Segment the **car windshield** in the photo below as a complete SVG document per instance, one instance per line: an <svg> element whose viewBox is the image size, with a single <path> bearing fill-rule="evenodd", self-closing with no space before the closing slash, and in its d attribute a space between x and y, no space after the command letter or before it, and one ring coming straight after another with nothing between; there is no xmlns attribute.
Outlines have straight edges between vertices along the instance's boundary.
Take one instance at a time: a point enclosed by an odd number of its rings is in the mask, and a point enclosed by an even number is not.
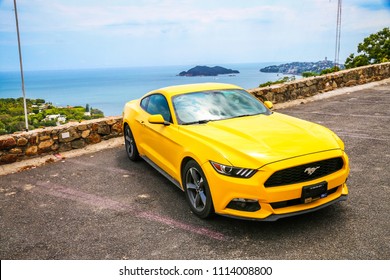
<svg viewBox="0 0 390 280"><path fill-rule="evenodd" d="M250 94L244 90L236 89L228 89L226 90L215 90L190 93L174 96L172 100L177 119L179 124L191 124L204 123L211 121L263 114L269 114L270 112L263 104Z"/></svg>

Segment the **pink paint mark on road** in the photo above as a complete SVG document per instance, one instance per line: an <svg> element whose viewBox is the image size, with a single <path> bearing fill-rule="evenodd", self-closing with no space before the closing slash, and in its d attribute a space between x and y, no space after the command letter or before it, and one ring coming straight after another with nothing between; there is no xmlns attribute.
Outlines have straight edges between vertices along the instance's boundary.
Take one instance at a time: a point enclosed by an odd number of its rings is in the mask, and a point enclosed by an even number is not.
<svg viewBox="0 0 390 280"><path fill-rule="evenodd" d="M214 239L223 241L227 239L226 238L225 235L216 231L210 230L206 228L192 225L180 222L169 218L154 214L155 213L149 212L142 212L137 215L137 217L144 218L148 219L149 220L172 226L194 233L201 235L207 236Z"/></svg>
<svg viewBox="0 0 390 280"><path fill-rule="evenodd" d="M67 161L72 163L84 166L89 167L97 168L112 172L117 173L125 174L129 174L130 173L129 170L124 169L116 167L106 166L100 166L96 163L87 162L75 159L68 159Z"/></svg>
<svg viewBox="0 0 390 280"><path fill-rule="evenodd" d="M45 193L57 197L71 200L92 206L117 211L123 211L129 213L138 218L144 219L166 225L181 229L185 231L208 237L212 239L223 241L227 240L227 237L222 233L202 227L197 226L185 223L147 211L141 212L135 207L107 198L88 193L72 188L48 182L38 182L34 185Z"/></svg>

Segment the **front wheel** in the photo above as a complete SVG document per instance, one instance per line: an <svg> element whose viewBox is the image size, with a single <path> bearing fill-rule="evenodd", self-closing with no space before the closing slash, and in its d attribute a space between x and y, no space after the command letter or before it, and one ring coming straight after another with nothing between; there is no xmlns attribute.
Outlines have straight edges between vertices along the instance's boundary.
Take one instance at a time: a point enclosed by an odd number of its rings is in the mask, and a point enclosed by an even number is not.
<svg viewBox="0 0 390 280"><path fill-rule="evenodd" d="M185 193L187 201L193 213L202 218L208 218L214 213L214 209L211 195L207 180L201 168L195 161L191 160L185 165L183 175L183 185L185 189Z"/></svg>
<svg viewBox="0 0 390 280"><path fill-rule="evenodd" d="M129 126L127 125L126 124L124 130L125 146L128 158L133 161L135 161L139 159L139 154L137 149L135 140L131 130Z"/></svg>

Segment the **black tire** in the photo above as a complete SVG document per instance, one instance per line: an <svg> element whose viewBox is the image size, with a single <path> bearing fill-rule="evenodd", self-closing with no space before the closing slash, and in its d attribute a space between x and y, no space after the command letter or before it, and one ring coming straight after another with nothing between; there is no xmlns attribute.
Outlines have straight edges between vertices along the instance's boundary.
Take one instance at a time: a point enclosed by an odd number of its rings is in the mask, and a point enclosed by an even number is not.
<svg viewBox="0 0 390 280"><path fill-rule="evenodd" d="M186 199L193 213L199 217L204 219L209 217L214 213L214 209L211 195L207 180L201 168L195 161L191 160L185 166L183 172L183 184L185 192Z"/></svg>
<svg viewBox="0 0 390 280"><path fill-rule="evenodd" d="M129 126L126 124L124 128L124 133L125 147L128 158L133 161L137 161L140 158L139 155L135 140L131 130Z"/></svg>

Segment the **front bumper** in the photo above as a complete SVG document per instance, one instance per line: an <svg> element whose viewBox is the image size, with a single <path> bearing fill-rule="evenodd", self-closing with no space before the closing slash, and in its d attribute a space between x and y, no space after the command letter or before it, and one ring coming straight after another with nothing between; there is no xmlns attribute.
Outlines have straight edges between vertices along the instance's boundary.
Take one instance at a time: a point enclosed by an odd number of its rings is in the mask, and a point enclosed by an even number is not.
<svg viewBox="0 0 390 280"><path fill-rule="evenodd" d="M316 211L329 206L337 202L343 201L347 200L348 195L341 195L340 197L327 203L321 205L310 209L294 212L292 212L284 214L272 214L266 217L261 219L257 218L249 218L239 217L242 219L253 220L270 221L272 222L282 218L290 217L294 216L308 213ZM232 216L225 214L221 214L221 215L230 217L235 218L237 218L237 216Z"/></svg>
<svg viewBox="0 0 390 280"><path fill-rule="evenodd" d="M272 221L282 218L306 213L318 210L340 201L346 200L348 193L346 182L349 172L349 164L347 155L343 151L337 150L303 156L266 165L262 168L252 177L248 179L235 178L219 174L214 170L210 163L205 163L202 167L206 175L210 189L214 205L215 212L221 215L244 219ZM264 188L264 183L271 174L278 170L302 164L339 156L343 157L344 165L342 169L326 176L310 181L282 186ZM300 201L303 187L323 182L327 182L327 188L328 192L326 196L308 203L303 203ZM231 207L232 201L237 199L254 202L258 202L259 207L255 208L256 211L250 210L250 211Z"/></svg>

